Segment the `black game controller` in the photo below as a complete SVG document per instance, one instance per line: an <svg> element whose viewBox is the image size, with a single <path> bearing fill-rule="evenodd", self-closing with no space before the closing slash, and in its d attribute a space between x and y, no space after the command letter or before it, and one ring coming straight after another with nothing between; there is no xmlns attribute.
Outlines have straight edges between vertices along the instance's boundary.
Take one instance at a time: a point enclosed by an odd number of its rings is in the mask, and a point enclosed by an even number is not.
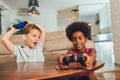
<svg viewBox="0 0 120 80"><path fill-rule="evenodd" d="M84 55L80 56L67 56L63 57L63 62L65 65L69 65L70 62L80 62L81 65L85 67L86 67L85 61L87 60L86 56L82 56Z"/></svg>

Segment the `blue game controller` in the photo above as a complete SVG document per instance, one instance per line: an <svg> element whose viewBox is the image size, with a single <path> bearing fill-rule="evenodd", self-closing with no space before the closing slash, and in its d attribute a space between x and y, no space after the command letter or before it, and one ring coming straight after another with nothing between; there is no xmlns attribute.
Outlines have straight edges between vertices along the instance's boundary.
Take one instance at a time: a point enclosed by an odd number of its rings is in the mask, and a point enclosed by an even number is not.
<svg viewBox="0 0 120 80"><path fill-rule="evenodd" d="M20 29L24 28L24 26L29 22L25 21L20 21L12 26L15 27L13 28Z"/></svg>

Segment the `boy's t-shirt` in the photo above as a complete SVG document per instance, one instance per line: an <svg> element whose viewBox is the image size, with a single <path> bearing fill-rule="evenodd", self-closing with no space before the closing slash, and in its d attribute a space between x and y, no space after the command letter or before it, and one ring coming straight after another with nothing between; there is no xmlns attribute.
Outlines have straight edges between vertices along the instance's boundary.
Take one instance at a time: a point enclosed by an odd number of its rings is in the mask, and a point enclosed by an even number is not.
<svg viewBox="0 0 120 80"><path fill-rule="evenodd" d="M43 49L43 44L42 43L38 43L38 44L35 48L31 48L31 49L27 46L25 46L15 45L13 53L15 56L16 54L17 62L44 62Z"/></svg>

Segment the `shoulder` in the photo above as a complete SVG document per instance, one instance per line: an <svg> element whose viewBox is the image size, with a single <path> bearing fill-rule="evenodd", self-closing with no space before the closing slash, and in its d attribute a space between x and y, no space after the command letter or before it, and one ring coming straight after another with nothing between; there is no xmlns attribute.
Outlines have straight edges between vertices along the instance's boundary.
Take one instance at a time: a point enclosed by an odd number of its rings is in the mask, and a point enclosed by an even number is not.
<svg viewBox="0 0 120 80"><path fill-rule="evenodd" d="M89 53L95 53L96 55L96 49L94 48L88 48L89 50L88 49Z"/></svg>
<svg viewBox="0 0 120 80"><path fill-rule="evenodd" d="M27 46L15 45L14 47L14 51L18 51L16 52L24 50L28 50L28 47Z"/></svg>
<svg viewBox="0 0 120 80"><path fill-rule="evenodd" d="M96 51L96 49L94 48L89 48L91 52L92 51Z"/></svg>
<svg viewBox="0 0 120 80"><path fill-rule="evenodd" d="M16 56L17 53L22 52L25 47L26 46L15 45L14 48L13 54L15 54Z"/></svg>
<svg viewBox="0 0 120 80"><path fill-rule="evenodd" d="M14 49L21 49L25 47L25 46L16 45L15 44Z"/></svg>
<svg viewBox="0 0 120 80"><path fill-rule="evenodd" d="M42 48L43 47L43 43L41 42L39 42L37 46L37 47L41 47Z"/></svg>
<svg viewBox="0 0 120 80"><path fill-rule="evenodd" d="M94 42L90 40L87 40L86 44L84 45L88 48L95 48Z"/></svg>

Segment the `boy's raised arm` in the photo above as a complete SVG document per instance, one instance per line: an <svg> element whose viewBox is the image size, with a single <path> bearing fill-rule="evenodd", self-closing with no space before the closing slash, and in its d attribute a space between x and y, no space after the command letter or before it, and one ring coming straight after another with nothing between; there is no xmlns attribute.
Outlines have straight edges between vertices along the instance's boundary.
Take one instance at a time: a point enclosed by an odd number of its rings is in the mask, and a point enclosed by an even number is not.
<svg viewBox="0 0 120 80"><path fill-rule="evenodd" d="M13 52L14 48L14 44L10 41L10 37L16 32L19 31L11 26L11 29L2 36L1 40L4 46L11 52Z"/></svg>
<svg viewBox="0 0 120 80"><path fill-rule="evenodd" d="M43 27L39 26L39 27L41 31L40 42L44 44L45 40L45 33L46 33Z"/></svg>

